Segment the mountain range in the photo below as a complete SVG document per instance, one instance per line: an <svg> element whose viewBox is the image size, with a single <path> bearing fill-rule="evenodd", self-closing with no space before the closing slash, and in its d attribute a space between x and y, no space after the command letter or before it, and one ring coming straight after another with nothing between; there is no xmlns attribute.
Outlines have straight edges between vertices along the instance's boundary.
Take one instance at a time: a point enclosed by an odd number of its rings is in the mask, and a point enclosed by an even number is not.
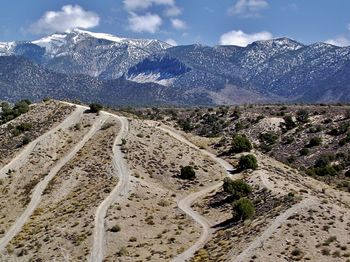
<svg viewBox="0 0 350 262"><path fill-rule="evenodd" d="M307 45L285 38L254 42L246 47L230 46L218 46L212 47L199 45L173 46L159 40L137 39L129 39L101 33L95 33L76 29L69 32L54 34L35 41L12 42L0 43L0 99L12 101L22 98L38 100L48 96L63 99L77 99L85 101L95 101L112 105L150 105L163 104L186 105L199 105L286 102L324 103L333 102L350 102L350 47L339 47L323 43Z"/></svg>

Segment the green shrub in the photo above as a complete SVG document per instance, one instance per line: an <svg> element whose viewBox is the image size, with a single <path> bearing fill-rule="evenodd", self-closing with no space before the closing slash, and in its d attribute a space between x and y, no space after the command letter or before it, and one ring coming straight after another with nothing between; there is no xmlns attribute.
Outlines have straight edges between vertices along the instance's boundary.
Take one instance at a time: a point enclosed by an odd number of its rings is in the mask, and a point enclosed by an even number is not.
<svg viewBox="0 0 350 262"><path fill-rule="evenodd" d="M331 164L331 162L335 160L336 158L337 157L333 154L327 153L329 154L324 154L319 157L320 158L316 160L314 167L325 167Z"/></svg>
<svg viewBox="0 0 350 262"><path fill-rule="evenodd" d="M343 146L348 143L350 143L350 133L348 133L345 138L344 138L340 140L339 141L339 146Z"/></svg>
<svg viewBox="0 0 350 262"><path fill-rule="evenodd" d="M121 229L119 225L114 225L110 230L111 232L115 232L115 233L120 231Z"/></svg>
<svg viewBox="0 0 350 262"><path fill-rule="evenodd" d="M290 136L286 136L288 137L284 137L282 141L284 145L285 144L290 144L294 142L295 141L294 137Z"/></svg>
<svg viewBox="0 0 350 262"><path fill-rule="evenodd" d="M92 103L88 106L90 107L90 112L93 113L99 113L103 108L104 107L100 104L96 103Z"/></svg>
<svg viewBox="0 0 350 262"><path fill-rule="evenodd" d="M305 156L309 154L310 152L311 151L307 148L304 148L299 151L299 152L301 156Z"/></svg>
<svg viewBox="0 0 350 262"><path fill-rule="evenodd" d="M179 119L178 121L178 125L180 126L183 131L188 132L192 131L194 129L192 125L192 124L189 119Z"/></svg>
<svg viewBox="0 0 350 262"><path fill-rule="evenodd" d="M322 144L322 138L318 137L314 137L312 138L311 138L307 146L309 147L313 147L318 146Z"/></svg>
<svg viewBox="0 0 350 262"><path fill-rule="evenodd" d="M23 139L22 144L23 146L29 144L31 141L31 139L27 136L26 135Z"/></svg>
<svg viewBox="0 0 350 262"><path fill-rule="evenodd" d="M268 132L260 134L259 139L261 142L267 145L271 145L275 144L278 138L278 135L272 132Z"/></svg>
<svg viewBox="0 0 350 262"><path fill-rule="evenodd" d="M255 213L255 208L253 204L250 200L245 198L242 198L233 203L233 208L234 218L241 220L242 219L244 220L249 219L253 217Z"/></svg>
<svg viewBox="0 0 350 262"><path fill-rule="evenodd" d="M253 170L257 169L258 166L256 157L254 155L250 154L242 156L241 156L239 160L239 169L242 170L253 169Z"/></svg>
<svg viewBox="0 0 350 262"><path fill-rule="evenodd" d="M32 124L28 123L20 123L22 124L18 125L12 129L12 134L15 136L17 136L25 132L25 131L29 131L32 127Z"/></svg>
<svg viewBox="0 0 350 262"><path fill-rule="evenodd" d="M194 180L196 176L194 169L192 166L186 166L181 168L180 177L182 179L190 180Z"/></svg>
<svg viewBox="0 0 350 262"><path fill-rule="evenodd" d="M240 179L238 180L233 180L228 177L226 177L223 182L223 187L224 191L231 194L233 198L238 199L242 197L246 196L252 192L252 188L244 181Z"/></svg>
<svg viewBox="0 0 350 262"><path fill-rule="evenodd" d="M297 126L292 117L288 115L289 116L285 116L284 118L284 122L283 126L286 130L290 130L296 127Z"/></svg>
<svg viewBox="0 0 350 262"><path fill-rule="evenodd" d="M7 103L1 103L0 108L1 106L2 111L0 114L0 123L2 123L2 124L12 120L23 114L28 112L30 108L29 109L29 105L32 103L28 100L21 100L16 103L13 108Z"/></svg>
<svg viewBox="0 0 350 262"><path fill-rule="evenodd" d="M248 138L244 135L237 134L233 136L233 141L232 139L231 147L230 151L234 153L248 152L252 149L252 145Z"/></svg>
<svg viewBox="0 0 350 262"><path fill-rule="evenodd" d="M303 123L307 123L309 120L309 115L308 111L307 111L303 109L299 110L298 110L296 114L296 118L299 122Z"/></svg>
<svg viewBox="0 0 350 262"><path fill-rule="evenodd" d="M297 160L298 159L294 156L292 155L290 156L286 159L289 164L291 164Z"/></svg>
<svg viewBox="0 0 350 262"><path fill-rule="evenodd" d="M292 256L300 256L302 253L300 249L296 248L297 249L294 249L291 253Z"/></svg>
<svg viewBox="0 0 350 262"><path fill-rule="evenodd" d="M312 176L336 176L338 173L334 167L329 165L322 167L315 167L307 169L306 174Z"/></svg>

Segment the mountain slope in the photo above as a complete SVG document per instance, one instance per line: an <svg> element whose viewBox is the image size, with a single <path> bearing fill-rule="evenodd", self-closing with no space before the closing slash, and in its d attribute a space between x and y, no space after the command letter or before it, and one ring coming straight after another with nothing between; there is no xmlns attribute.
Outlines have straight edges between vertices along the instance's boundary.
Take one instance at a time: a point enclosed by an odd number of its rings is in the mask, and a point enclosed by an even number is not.
<svg viewBox="0 0 350 262"><path fill-rule="evenodd" d="M213 47L194 45L172 47L162 41L154 40L123 38L107 34L95 33L76 29L65 33L57 33L32 42L18 42L0 43L0 56L19 56L39 65L37 74L9 75L5 68L1 69L7 80L2 82L3 94L1 98L8 98L8 92L12 93L11 84L28 83L26 88L35 90L32 97L47 93L59 98L82 98L86 100L97 99L110 104L120 104L119 99L123 100L122 104L129 102L133 104L154 104L163 103L197 105L220 104L286 102L348 102L350 91L346 75L350 73L350 47L338 47L322 43L307 45L285 38L254 42L246 47L230 46L217 46ZM34 80L41 84L31 88ZM23 69L19 59L18 67Z"/></svg>
<svg viewBox="0 0 350 262"><path fill-rule="evenodd" d="M186 96L176 91L154 83L149 83L141 84L129 81L123 78L112 80L101 80L85 75L67 75L50 71L21 57L8 56L0 57L0 96L2 100L13 101L27 98L36 101L40 100L46 97L52 97L62 99L81 100L87 102L95 101L113 106L131 106L166 104L182 105L198 103L203 104L210 104L211 102L207 96L199 94L195 94Z"/></svg>

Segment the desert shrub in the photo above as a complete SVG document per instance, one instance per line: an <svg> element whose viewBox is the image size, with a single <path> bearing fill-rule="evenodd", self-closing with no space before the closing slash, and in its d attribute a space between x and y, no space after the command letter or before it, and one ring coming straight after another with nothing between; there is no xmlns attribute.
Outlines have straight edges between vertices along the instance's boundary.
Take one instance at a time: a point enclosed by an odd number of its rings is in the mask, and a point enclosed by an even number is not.
<svg viewBox="0 0 350 262"><path fill-rule="evenodd" d="M314 167L318 168L319 167L325 167L329 165L330 165L330 163L336 159L336 156L333 154L324 154L320 156L316 161Z"/></svg>
<svg viewBox="0 0 350 262"><path fill-rule="evenodd" d="M299 122L303 123L307 123L309 120L309 115L308 111L304 110L305 109L302 109L298 110L296 114L296 118Z"/></svg>
<svg viewBox="0 0 350 262"><path fill-rule="evenodd" d="M257 169L258 165L257 160L255 156L251 154L246 155L242 156L241 156L239 160L239 169L242 170L253 169L253 170Z"/></svg>
<svg viewBox="0 0 350 262"><path fill-rule="evenodd" d="M317 125L312 127L307 131L310 133L318 133L322 131L323 129L321 125Z"/></svg>
<svg viewBox="0 0 350 262"><path fill-rule="evenodd" d="M29 109L29 105L32 103L28 100L20 100L22 101L18 101L11 109L11 106L7 103L1 103L1 105L0 106L2 110L0 114L0 123L5 123L11 120L16 118L21 115L28 112L30 108Z"/></svg>
<svg viewBox="0 0 350 262"><path fill-rule="evenodd" d="M350 143L350 133L348 133L345 138L344 138L340 140L339 141L339 146L343 146L348 143Z"/></svg>
<svg viewBox="0 0 350 262"><path fill-rule="evenodd" d="M250 200L245 198L242 198L233 203L233 210L234 218L241 220L239 219L241 219L245 220L251 218L252 218L255 213L255 208L253 204Z"/></svg>
<svg viewBox="0 0 350 262"><path fill-rule="evenodd" d="M236 119L236 120L240 118L241 114L241 113L239 109L240 108L235 108L232 114L231 115L232 118Z"/></svg>
<svg viewBox="0 0 350 262"><path fill-rule="evenodd" d="M289 156L286 160L289 164L291 164L297 160L297 158L296 157L292 155L293 156Z"/></svg>
<svg viewBox="0 0 350 262"><path fill-rule="evenodd" d="M275 133L271 132L268 132L260 134L259 139L261 142L267 145L271 145L275 144L278 138L278 135Z"/></svg>
<svg viewBox="0 0 350 262"><path fill-rule="evenodd" d="M104 107L100 104L96 103L92 103L88 106L90 107L90 112L93 113L99 113L103 108Z"/></svg>
<svg viewBox="0 0 350 262"><path fill-rule="evenodd" d="M299 248L297 248L295 249L291 252L292 257L293 256L300 256L302 253L300 249Z"/></svg>
<svg viewBox="0 0 350 262"><path fill-rule="evenodd" d="M129 242L136 242L137 240L137 238L135 237L130 237L129 240Z"/></svg>
<svg viewBox="0 0 350 262"><path fill-rule="evenodd" d="M115 124L110 122L108 123L104 123L101 128L101 130L106 130L114 126L115 126Z"/></svg>
<svg viewBox="0 0 350 262"><path fill-rule="evenodd" d="M312 176L336 176L338 173L334 167L329 165L322 167L315 167L307 169L306 174Z"/></svg>
<svg viewBox="0 0 350 262"><path fill-rule="evenodd" d="M290 130L296 127L297 126L293 119L290 115L288 115L284 117L284 123L282 125L285 130Z"/></svg>
<svg viewBox="0 0 350 262"><path fill-rule="evenodd" d="M22 144L23 146L28 144L32 141L31 140L28 136L25 136L22 141Z"/></svg>
<svg viewBox="0 0 350 262"><path fill-rule="evenodd" d="M12 129L12 134L15 136L17 136L21 134L26 131L28 131L32 128L32 124L30 123L22 123L18 125Z"/></svg>
<svg viewBox="0 0 350 262"><path fill-rule="evenodd" d="M109 230L112 232L119 232L121 229L119 225L115 225Z"/></svg>
<svg viewBox="0 0 350 262"><path fill-rule="evenodd" d="M190 180L194 180L196 176L194 169L192 166L185 166L181 168L180 174L180 178L183 179Z"/></svg>
<svg viewBox="0 0 350 262"><path fill-rule="evenodd" d="M299 151L299 152L301 156L305 156L309 154L310 152L311 151L307 148L304 148Z"/></svg>
<svg viewBox="0 0 350 262"><path fill-rule="evenodd" d="M350 176L350 170L348 170L344 173L345 177L349 178Z"/></svg>
<svg viewBox="0 0 350 262"><path fill-rule="evenodd" d="M252 192L252 188L244 181L240 179L238 180L233 180L228 177L226 177L223 182L223 187L224 191L230 194L231 194L234 199L238 199L242 197L246 196Z"/></svg>
<svg viewBox="0 0 350 262"><path fill-rule="evenodd" d="M318 137L314 137L312 138L311 138L307 146L308 147L313 147L318 146L322 144L322 138Z"/></svg>
<svg viewBox="0 0 350 262"><path fill-rule="evenodd" d="M180 126L183 131L188 132L192 131L194 129L190 120L188 119L179 119L178 121L178 125Z"/></svg>
<svg viewBox="0 0 350 262"><path fill-rule="evenodd" d="M237 134L235 135L234 136L231 144L231 148L230 151L234 153L248 152L252 149L252 145L248 138L244 135Z"/></svg>
<svg viewBox="0 0 350 262"><path fill-rule="evenodd" d="M50 97L46 97L41 100L45 103L50 101L51 100L53 99Z"/></svg>
<svg viewBox="0 0 350 262"><path fill-rule="evenodd" d="M290 144L294 142L294 140L295 140L293 136L287 136L282 139L283 144Z"/></svg>
<svg viewBox="0 0 350 262"><path fill-rule="evenodd" d="M73 128L73 129L77 131L81 130L82 126L81 127L81 123L76 123Z"/></svg>
<svg viewBox="0 0 350 262"><path fill-rule="evenodd" d="M349 109L345 111L344 116L345 119L350 119L350 110Z"/></svg>
<svg viewBox="0 0 350 262"><path fill-rule="evenodd" d="M245 127L242 122L237 122L235 125L235 131L237 132L244 129Z"/></svg>
<svg viewBox="0 0 350 262"><path fill-rule="evenodd" d="M343 123L343 124L338 127L339 128L334 128L329 131L328 134L334 136L338 136L344 134L348 131L349 127L349 123Z"/></svg>

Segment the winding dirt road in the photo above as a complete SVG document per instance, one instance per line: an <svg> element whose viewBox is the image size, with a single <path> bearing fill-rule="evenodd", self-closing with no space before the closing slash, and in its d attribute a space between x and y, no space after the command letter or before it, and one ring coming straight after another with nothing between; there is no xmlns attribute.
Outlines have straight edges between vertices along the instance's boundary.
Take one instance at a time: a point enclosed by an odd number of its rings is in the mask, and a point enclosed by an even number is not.
<svg viewBox="0 0 350 262"><path fill-rule="evenodd" d="M33 213L36 208L40 203L42 194L49 183L54 177L61 169L65 165L81 150L86 143L101 127L108 117L104 115L100 115L102 116L98 117L89 131L79 143L75 145L73 149L69 153L59 160L56 164L50 171L48 175L41 181L37 185L32 193L31 200L25 210L22 214L15 222L12 226L0 240L0 251L4 250L10 241L19 233L23 226L29 218ZM65 124L69 125L73 122L65 122ZM69 120L75 120L76 118L74 117ZM79 115L81 111L78 109ZM17 163L13 163L13 165L17 165Z"/></svg>
<svg viewBox="0 0 350 262"><path fill-rule="evenodd" d="M234 262L241 262L245 259L249 257L255 249L261 247L266 240L271 237L271 236L282 224L286 222L288 218L297 213L299 213L303 211L303 209L306 209L316 204L316 200L314 197L310 197L303 200L299 203L286 210L286 211L278 216L261 235L253 240L247 248L240 253L237 257L234 257L229 261Z"/></svg>
<svg viewBox="0 0 350 262"><path fill-rule="evenodd" d="M30 143L14 158L6 165L2 168L0 170L0 179L4 179L7 175L10 169L11 170L17 170L24 165L28 160L30 155L38 144L46 139L52 135L60 129L65 129L73 125L78 122L81 118L85 108L77 107L75 111L61 123L59 125L52 129L47 132Z"/></svg>
<svg viewBox="0 0 350 262"><path fill-rule="evenodd" d="M191 194L182 199L178 203L178 207L189 216L199 224L200 224L202 228L202 232L200 237L195 244L185 251L177 256L171 261L176 262L183 262L191 258L195 253L197 251L204 246L207 241L208 241L211 234L211 228L212 224L204 217L195 211L191 208L192 204L198 199L203 197L208 194L212 191L217 189L222 186L222 182L214 185L197 192ZM228 171L233 170L233 166L224 160L218 157L212 153L200 148L192 143L182 136L175 130L167 126L158 126L157 128L167 133L179 141L186 144L192 148L196 150L209 157L224 168L227 172L228 177L232 175Z"/></svg>
<svg viewBox="0 0 350 262"><path fill-rule="evenodd" d="M101 203L97 209L95 216L94 224L95 224L94 230L92 251L90 259L91 262L98 262L103 261L104 257L104 250L106 245L105 234L106 231L105 226L105 219L108 210L110 206L127 195L130 189L130 172L127 167L123 158L123 155L121 151L120 146L122 139L125 138L128 132L128 121L126 118L107 113L102 113L116 118L120 121L121 125L121 129L116 138L113 147L113 166L119 181L117 185L106 199Z"/></svg>

